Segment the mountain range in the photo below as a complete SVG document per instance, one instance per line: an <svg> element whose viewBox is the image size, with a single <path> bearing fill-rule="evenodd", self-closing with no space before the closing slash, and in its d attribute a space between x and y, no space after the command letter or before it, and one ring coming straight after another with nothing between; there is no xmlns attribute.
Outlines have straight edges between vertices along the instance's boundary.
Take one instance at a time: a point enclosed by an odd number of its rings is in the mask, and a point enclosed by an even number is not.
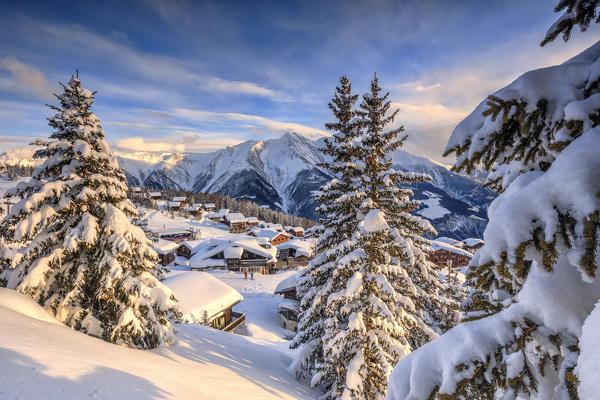
<svg viewBox="0 0 600 400"><path fill-rule="evenodd" d="M318 218L312 192L331 179L331 175L318 165L327 161L319 149L324 145L323 139L310 140L295 133L288 133L278 138L262 141L248 141L209 153L180 153L156 154L145 152L114 152L131 186L143 186L154 189L171 189L223 194L238 199L247 199L259 204L290 214L312 219ZM432 181L413 185L414 198L423 202L417 213L429 219L441 235L461 239L469 237L481 237L487 221L487 207L495 197L495 193L469 178L450 171L443 165L427 158L416 156L398 149L392 156L394 169L421 172L432 176ZM23 165L29 161L23 150L4 152L0 157L0 162Z"/></svg>

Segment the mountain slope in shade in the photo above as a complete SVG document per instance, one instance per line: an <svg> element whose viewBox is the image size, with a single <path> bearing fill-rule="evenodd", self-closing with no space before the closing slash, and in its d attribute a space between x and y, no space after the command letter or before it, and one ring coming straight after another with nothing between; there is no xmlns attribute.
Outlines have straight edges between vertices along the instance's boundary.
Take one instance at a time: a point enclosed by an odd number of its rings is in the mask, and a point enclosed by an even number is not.
<svg viewBox="0 0 600 400"><path fill-rule="evenodd" d="M294 133L288 133L279 138L263 141L249 141L209 153L190 153L157 155L143 152L115 153L131 185L144 186L154 189L178 189L227 195L239 199L247 199L269 208L312 219L318 219L315 209L317 205L311 193L332 178L328 172L317 165L327 161L319 149L323 146L323 139L312 141ZM421 201L422 205L417 212L429 219L441 235L463 239L467 237L481 237L487 221L487 207L496 194L468 178L450 171L444 166L429 159L398 150L393 155L394 169L421 172L432 176L433 181L413 185L415 198ZM8 154L8 158L15 158Z"/></svg>

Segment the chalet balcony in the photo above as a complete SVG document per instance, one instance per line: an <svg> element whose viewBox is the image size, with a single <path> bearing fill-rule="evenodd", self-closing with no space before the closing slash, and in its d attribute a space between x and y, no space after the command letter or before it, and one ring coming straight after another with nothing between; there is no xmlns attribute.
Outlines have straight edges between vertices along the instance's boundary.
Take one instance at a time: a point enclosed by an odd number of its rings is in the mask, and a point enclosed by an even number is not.
<svg viewBox="0 0 600 400"><path fill-rule="evenodd" d="M233 332L240 326L245 322L245 314L233 311L231 312L232 320L228 325L226 325L223 329L223 331L229 332Z"/></svg>

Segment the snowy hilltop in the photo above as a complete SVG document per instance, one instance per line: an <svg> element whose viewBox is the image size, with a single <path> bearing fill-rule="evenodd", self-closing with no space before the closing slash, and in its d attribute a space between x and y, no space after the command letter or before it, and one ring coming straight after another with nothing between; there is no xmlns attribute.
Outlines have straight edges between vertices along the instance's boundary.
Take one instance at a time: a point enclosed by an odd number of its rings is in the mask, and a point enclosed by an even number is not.
<svg viewBox="0 0 600 400"><path fill-rule="evenodd" d="M155 154L144 152L115 152L116 157L125 174L130 185L143 186L154 189L177 189L226 195L238 199L245 199L293 215L317 220L316 205L312 193L331 179L329 173L317 165L327 161L320 150L324 145L323 139L314 141L292 132L278 138L262 141L249 141L209 153L181 153ZM495 193L483 187L478 183L462 175L450 171L443 165L427 158L413 155L403 150L396 150L393 155L394 169L424 173L434 178L431 182L423 182L412 185L416 199L423 203L417 213L429 219L440 235L464 239L468 237L481 237L487 221L486 209L495 197ZM6 159L27 159L22 151L13 155L10 151L3 154Z"/></svg>

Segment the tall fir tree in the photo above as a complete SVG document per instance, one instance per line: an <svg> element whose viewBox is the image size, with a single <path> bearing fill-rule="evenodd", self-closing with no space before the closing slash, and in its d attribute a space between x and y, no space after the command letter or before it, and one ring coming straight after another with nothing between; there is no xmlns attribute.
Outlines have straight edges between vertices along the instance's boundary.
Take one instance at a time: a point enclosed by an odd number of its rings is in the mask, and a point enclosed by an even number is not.
<svg viewBox="0 0 600 400"><path fill-rule="evenodd" d="M91 111L95 93L83 88L79 77L72 77L61 95L56 95L61 105L50 107L57 112L48 122L53 129L49 142L38 140L35 144L42 147L34 156L46 159L35 171L30 182L18 185L12 194L23 198L0 223L0 232L6 240L0 251L0 282L33 298L59 320L75 329L111 342L139 348L152 348L174 341L174 330L170 319L179 319L180 311L173 293L159 281L160 273L155 264L157 257L143 231L130 223L130 218L137 216L136 209L126 196L127 186L125 176L110 152L99 119Z"/></svg>
<svg viewBox="0 0 600 400"><path fill-rule="evenodd" d="M372 81L371 94L364 95L358 123L359 133L353 135L352 157L344 163L352 166L349 185L342 187L347 192L335 192L332 196L319 198L325 203L324 209L341 204L351 205L351 210L340 208L339 226L347 229L341 239L329 245L316 259L310 277L318 276L320 281L307 279L307 283L318 283L309 289L313 293L303 298L301 319L314 318L311 349L322 348L322 356L318 351L311 383L325 390L324 399L380 399L384 396L389 376L394 365L404 356L452 326L459 320L458 305L456 299L445 299L442 294L447 284L440 279L438 273L427 259L429 241L421 235L436 233L428 221L410 214L419 206L419 202L411 200L412 190L400 187L429 179L426 175L400 172L391 168L391 153L402 145L407 136L399 137L404 128L385 130L394 119L398 111L388 114L390 103L387 95L381 96L377 78Z"/></svg>
<svg viewBox="0 0 600 400"><path fill-rule="evenodd" d="M360 96L352 93L351 82L346 76L342 76L334 97L328 105L337 121L324 125L333 132L331 140L325 139L326 146L322 151L331 161L320 166L329 170L336 177L321 188L315 196L320 205L317 210L321 217L319 226L314 228L318 233L318 240L315 250L316 255L303 272L298 282L298 292L303 294L298 332L291 344L292 348L301 347L293 364L293 368L298 376L311 377L317 372L317 365L322 362L323 356L322 340L325 302L322 296L324 285L328 282L335 267L335 261L339 258L340 244L349 240L356 229L358 222L356 214L361 199L355 195L357 191L355 186L362 171L356 163L358 155L355 141L360 136L360 123L353 108Z"/></svg>

